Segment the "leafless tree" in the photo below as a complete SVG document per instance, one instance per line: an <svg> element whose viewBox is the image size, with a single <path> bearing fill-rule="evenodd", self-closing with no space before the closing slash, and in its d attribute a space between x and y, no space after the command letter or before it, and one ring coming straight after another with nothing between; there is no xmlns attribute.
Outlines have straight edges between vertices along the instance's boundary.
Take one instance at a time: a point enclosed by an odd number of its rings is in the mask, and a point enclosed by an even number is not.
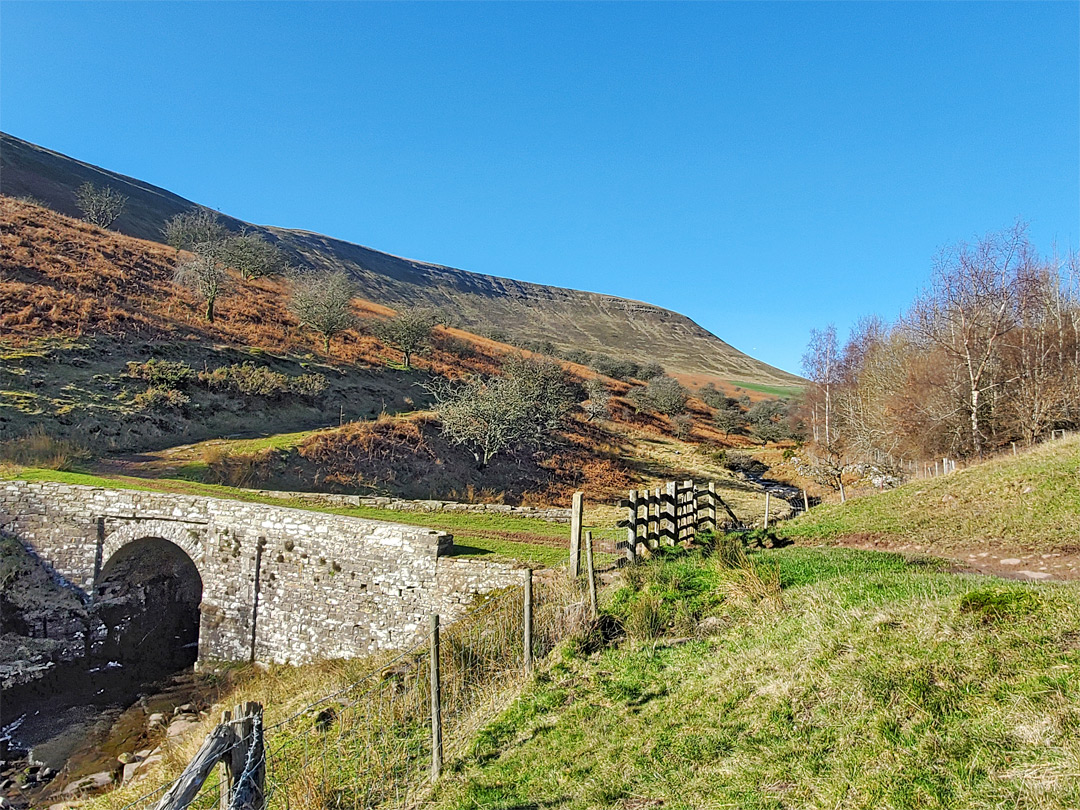
<svg viewBox="0 0 1080 810"><path fill-rule="evenodd" d="M178 252L182 250L193 250L195 246L200 244L223 243L229 238L230 233L216 213L208 209L200 207L175 215L168 220L163 229L164 241Z"/></svg>
<svg viewBox="0 0 1080 810"><path fill-rule="evenodd" d="M329 355L331 338L355 324L350 303L355 294L355 288L349 276L343 271L325 272L307 271L296 273L292 279L290 308L303 325L315 330L323 336L324 350Z"/></svg>
<svg viewBox="0 0 1080 810"><path fill-rule="evenodd" d="M511 358L504 365L502 376L478 377L463 384L438 381L428 386L435 400L444 435L450 442L466 447L473 455L482 470L496 454L518 448L542 446L564 421L574 402L573 393L562 367L556 362L535 358Z"/></svg>
<svg viewBox="0 0 1080 810"><path fill-rule="evenodd" d="M600 378L591 378L584 383L587 399L583 404L583 408L589 420L610 418L610 406L611 394L606 384Z"/></svg>
<svg viewBox="0 0 1080 810"><path fill-rule="evenodd" d="M279 249L257 233L245 231L229 237L226 246L229 266L238 271L245 280L264 276L273 275L283 272L285 268L285 261Z"/></svg>
<svg viewBox="0 0 1080 810"><path fill-rule="evenodd" d="M832 442L832 398L834 389L840 380L839 351L835 326L830 324L823 330L812 329L810 341L802 359L802 365L805 375L814 385L814 391L818 396L814 398L811 411L811 429L815 440L823 439L826 446ZM818 420L819 410L823 417L824 435L820 437Z"/></svg>
<svg viewBox="0 0 1080 810"><path fill-rule="evenodd" d="M89 182L85 182L76 190L76 200L85 220L90 223L99 227L107 229L112 225L122 212L128 197L108 186L99 188Z"/></svg>
<svg viewBox="0 0 1080 810"><path fill-rule="evenodd" d="M1032 257L1024 226L1018 224L1010 229L983 237L974 245L962 243L941 253L936 263L932 285L917 302L911 314L911 326L925 341L941 350L962 368L966 379L965 408L970 428L969 441L975 455L982 456L985 436L983 431L984 397L996 384L993 368L1000 342L1017 326L1018 294L1018 275L1027 269Z"/></svg>
<svg viewBox="0 0 1080 810"><path fill-rule="evenodd" d="M441 320L433 310L423 307L407 307L399 310L398 314L377 324L374 329L375 334L379 339L401 351L403 355L403 364L406 369L411 368L411 358L416 352L429 345L433 330Z"/></svg>
<svg viewBox="0 0 1080 810"><path fill-rule="evenodd" d="M192 257L180 263L174 271L174 283L195 292L205 303L205 318L209 323L214 323L214 310L216 299L229 285L230 281L227 271L225 242L205 242L193 245L191 249Z"/></svg>

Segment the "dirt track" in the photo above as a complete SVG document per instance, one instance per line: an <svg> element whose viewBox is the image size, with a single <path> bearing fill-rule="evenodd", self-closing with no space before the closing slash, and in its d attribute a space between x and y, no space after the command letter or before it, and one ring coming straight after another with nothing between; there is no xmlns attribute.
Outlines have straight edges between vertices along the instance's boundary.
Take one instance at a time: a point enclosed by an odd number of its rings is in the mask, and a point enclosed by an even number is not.
<svg viewBox="0 0 1080 810"><path fill-rule="evenodd" d="M1053 580L1080 580L1080 553L1073 551L1038 552L979 548L953 549L947 552L924 545L868 535L851 535L837 539L834 543L843 547L937 557L955 562L957 573L979 573L1026 581Z"/></svg>

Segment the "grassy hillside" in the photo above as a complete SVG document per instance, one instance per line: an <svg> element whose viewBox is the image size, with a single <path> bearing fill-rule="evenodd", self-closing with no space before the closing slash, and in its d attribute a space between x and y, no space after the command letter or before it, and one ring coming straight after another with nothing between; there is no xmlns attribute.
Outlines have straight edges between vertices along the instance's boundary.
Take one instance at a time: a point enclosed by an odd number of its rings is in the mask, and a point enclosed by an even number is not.
<svg viewBox="0 0 1080 810"><path fill-rule="evenodd" d="M366 298L386 306L422 303L437 307L454 324L478 332L496 328L516 340L551 341L557 348L596 351L635 361L655 360L673 372L711 375L718 380L735 379L770 385L798 385L799 378L743 354L682 315L643 302L483 275L399 257L307 231L248 226L275 242L295 260L316 268L345 269L358 281ZM83 182L112 186L129 197L127 207L115 224L117 231L146 240L159 239L163 223L172 216L195 205L163 189L84 163L0 132L0 192L15 197L30 196L65 214L78 216L74 192ZM225 223L236 230L247 224L224 216Z"/></svg>
<svg viewBox="0 0 1080 810"><path fill-rule="evenodd" d="M781 525L778 530L787 537L833 539L853 535L875 535L903 539L945 550L978 547L1042 551L1077 551L1080 543L1080 435L1040 446L1016 457L1006 456L941 477L913 481L899 488L833 505L820 506L792 521Z"/></svg>
<svg viewBox="0 0 1080 810"><path fill-rule="evenodd" d="M602 648L586 639L571 647L512 706L477 735L470 755L457 761L430 806L440 808L830 808L1071 808L1080 805L1080 713L1080 594L1074 586L1035 586L947 574L893 555L855 551L792 548L755 554L741 567L729 568L715 555L673 557L639 572L610 599L609 611L632 631L628 641Z"/></svg>

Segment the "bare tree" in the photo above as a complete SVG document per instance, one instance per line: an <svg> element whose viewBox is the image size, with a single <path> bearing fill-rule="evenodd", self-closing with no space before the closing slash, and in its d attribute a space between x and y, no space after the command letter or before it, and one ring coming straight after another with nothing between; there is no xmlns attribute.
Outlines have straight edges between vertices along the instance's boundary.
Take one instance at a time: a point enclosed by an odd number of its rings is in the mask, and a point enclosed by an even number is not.
<svg viewBox="0 0 1080 810"><path fill-rule="evenodd" d="M245 230L239 234L231 236L226 240L227 258L229 266L238 271L244 280L281 273L285 268L285 261L279 249L259 234Z"/></svg>
<svg viewBox="0 0 1080 810"><path fill-rule="evenodd" d="M811 429L815 440L823 440L826 445L830 444L832 439L832 403L833 391L839 380L839 351L835 326L830 324L823 330L812 329L808 347L802 358L803 371L813 383L817 396L811 404ZM819 411L823 414L824 436L820 436L818 419Z"/></svg>
<svg viewBox="0 0 1080 810"><path fill-rule="evenodd" d="M600 378L590 378L583 384L587 398L583 404L583 408L589 420L610 418L610 406L611 394L606 384Z"/></svg>
<svg viewBox="0 0 1080 810"><path fill-rule="evenodd" d="M193 250L196 245L211 243L223 243L230 238L230 233L216 213L208 209L199 207L176 215L168 220L163 229L164 241L178 252L182 250Z"/></svg>
<svg viewBox="0 0 1080 810"><path fill-rule="evenodd" d="M535 447L544 444L564 421L574 402L572 390L560 365L552 361L533 358L511 358L505 363L502 376L474 379L461 385L439 380L427 387L435 399L444 435L450 442L464 446L472 453L482 470L496 454L522 447Z"/></svg>
<svg viewBox="0 0 1080 810"><path fill-rule="evenodd" d="M205 303L205 318L209 323L214 323L214 310L216 299L230 284L227 268L224 242L206 242L197 244L192 247L192 258L180 263L174 271L174 283L195 292Z"/></svg>
<svg viewBox="0 0 1080 810"><path fill-rule="evenodd" d="M354 284L346 273L341 270L327 273L314 271L300 272L293 276L290 308L303 325L315 330L323 336L325 353L329 354L331 338L355 324L350 303L355 294Z"/></svg>
<svg viewBox="0 0 1080 810"><path fill-rule="evenodd" d="M973 246L963 242L942 253L936 263L932 285L916 304L911 315L912 328L927 342L939 348L963 370L965 378L965 408L969 422L969 442L975 455L982 456L985 436L983 430L984 396L996 385L993 370L1000 341L1017 326L1018 276L1033 259L1023 224L1018 224L1007 231L983 237Z"/></svg>
<svg viewBox="0 0 1080 810"><path fill-rule="evenodd" d="M99 188L89 182L85 182L76 190L76 200L85 220L90 223L99 227L107 229L112 225L122 212L128 197L108 186Z"/></svg>
<svg viewBox="0 0 1080 810"><path fill-rule="evenodd" d="M408 307L400 309L397 315L381 322L375 326L374 332L379 339L401 351L403 355L403 364L406 369L410 368L412 355L429 344L433 330L440 321L438 316L433 310L423 307Z"/></svg>

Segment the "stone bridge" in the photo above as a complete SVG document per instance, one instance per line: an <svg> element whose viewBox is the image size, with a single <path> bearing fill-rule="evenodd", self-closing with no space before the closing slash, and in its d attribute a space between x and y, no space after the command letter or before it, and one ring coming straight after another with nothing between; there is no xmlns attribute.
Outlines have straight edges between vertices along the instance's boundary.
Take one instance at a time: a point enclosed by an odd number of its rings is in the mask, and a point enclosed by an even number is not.
<svg viewBox="0 0 1080 810"><path fill-rule="evenodd" d="M449 621L462 614L473 595L522 582L522 572L507 565L472 561L448 556L453 537L434 530L264 504L134 490L123 490L40 482L0 481L0 529L15 536L68 586L78 590L87 604L104 607L139 602L146 611L159 613L173 603L184 603L194 612L189 634L197 634L198 661L223 660L298 663L317 658L351 657L378 649L406 647L417 637L430 613L438 612ZM150 650L163 633L184 642L182 631L159 623L136 640Z"/></svg>

